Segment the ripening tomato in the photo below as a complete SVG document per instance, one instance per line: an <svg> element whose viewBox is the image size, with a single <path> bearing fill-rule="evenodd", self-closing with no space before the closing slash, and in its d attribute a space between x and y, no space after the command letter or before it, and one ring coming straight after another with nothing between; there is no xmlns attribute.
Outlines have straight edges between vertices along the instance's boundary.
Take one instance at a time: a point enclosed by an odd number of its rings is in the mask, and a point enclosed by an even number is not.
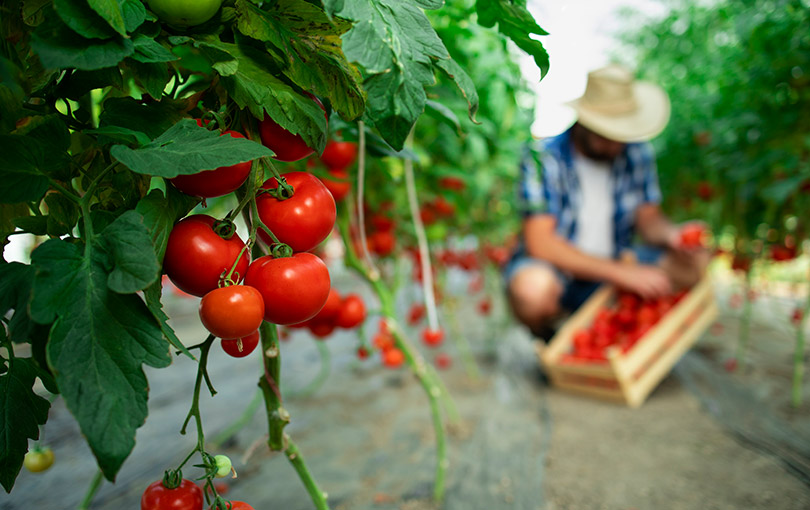
<svg viewBox="0 0 810 510"><path fill-rule="evenodd" d="M201 297L219 286L220 278L230 270L245 245L236 233L229 239L224 239L215 233L213 229L215 219L209 216L200 214L186 217L175 225L169 236L163 263L164 272L168 275L174 285L183 291ZM249 257L246 250L240 258L232 278L236 283L243 278L249 265Z"/></svg>
<svg viewBox="0 0 810 510"><path fill-rule="evenodd" d="M798 326L801 324L803 317L803 311L800 307L796 307L793 312L791 316L791 321L794 326Z"/></svg>
<svg viewBox="0 0 810 510"><path fill-rule="evenodd" d="M173 26L184 28L202 24L209 20L214 16L221 6L222 0L148 0L149 8L163 21Z"/></svg>
<svg viewBox="0 0 810 510"><path fill-rule="evenodd" d="M272 150L275 154L274 159L281 161L288 162L298 161L313 154L315 149L308 147L300 135L294 134L282 127L271 118L265 114L264 119L260 122L259 129L261 141L263 145ZM323 104L314 95L308 94L311 97L326 114Z"/></svg>
<svg viewBox="0 0 810 510"><path fill-rule="evenodd" d="M358 150L357 143L345 141L341 142L333 141L329 141L326 146L320 158L323 163L328 167L334 169L344 169L354 163L357 157Z"/></svg>
<svg viewBox="0 0 810 510"><path fill-rule="evenodd" d="M428 328L423 331L422 336L423 341L427 346L431 347L435 347L441 344L444 338L444 333L442 329L434 329Z"/></svg>
<svg viewBox="0 0 810 510"><path fill-rule="evenodd" d="M219 197L235 191L245 182L249 175L252 163L248 161L231 166L221 167L213 170L209 170L190 175L180 175L169 180L174 187L186 194L206 198ZM221 136L229 135L234 138L246 138L240 133L228 130L221 134ZM198 125L202 125L201 121L197 120Z"/></svg>
<svg viewBox="0 0 810 510"><path fill-rule="evenodd" d="M255 350L260 340L260 332L257 330L250 334L240 338L226 339L221 339L221 347L230 356L238 358L245 357Z"/></svg>
<svg viewBox="0 0 810 510"><path fill-rule="evenodd" d="M334 197L318 178L306 172L292 172L284 175L285 181L294 188L294 196L285 200L279 200L265 193L258 195L256 202L260 219L278 238L282 243L286 243L296 252L305 252L313 249L332 232L336 218L336 207ZM270 178L262 185L264 189L276 188L278 184L275 178ZM264 241L269 244L273 242L261 228L259 233Z"/></svg>
<svg viewBox="0 0 810 510"><path fill-rule="evenodd" d="M329 273L324 261L310 253L296 253L291 257L275 258L268 256L258 258L250 265L245 278L245 284L254 287L262 294L265 305L265 320L278 324L285 325L301 323L315 316L325 304L329 295L331 286Z"/></svg>
<svg viewBox="0 0 810 510"><path fill-rule="evenodd" d="M327 172L337 180L324 178L320 180L332 195L335 201L338 202L345 198L351 189L351 182L349 182L349 176L347 170L331 168Z"/></svg>
<svg viewBox="0 0 810 510"><path fill-rule="evenodd" d="M184 478L178 488L170 489L164 486L161 480L156 481L149 485L142 495L141 502L141 510L202 510L203 506L203 493L199 486L195 483Z"/></svg>
<svg viewBox="0 0 810 510"><path fill-rule="evenodd" d="M714 194L713 186L709 183L705 181L701 181L698 185L697 189L697 193L700 198L705 201L710 201Z"/></svg>
<svg viewBox="0 0 810 510"><path fill-rule="evenodd" d="M389 368L397 368L403 364L405 360L405 355L399 348L393 347L383 352L382 357L383 365Z"/></svg>
<svg viewBox="0 0 810 510"><path fill-rule="evenodd" d="M23 464L28 471L34 473L42 472L47 470L54 464L54 452L50 447L44 446L46 447L35 447L25 454Z"/></svg>
<svg viewBox="0 0 810 510"><path fill-rule="evenodd" d="M349 329L359 326L366 319L366 309L362 298L356 294L349 294L343 298L340 309L334 323L339 327Z"/></svg>
<svg viewBox="0 0 810 510"><path fill-rule="evenodd" d="M224 339L235 339L245 337L258 329L263 320L265 306L261 293L253 287L242 285L234 285L216 289L206 294L200 302L199 311L201 321L207 330L217 337Z"/></svg>

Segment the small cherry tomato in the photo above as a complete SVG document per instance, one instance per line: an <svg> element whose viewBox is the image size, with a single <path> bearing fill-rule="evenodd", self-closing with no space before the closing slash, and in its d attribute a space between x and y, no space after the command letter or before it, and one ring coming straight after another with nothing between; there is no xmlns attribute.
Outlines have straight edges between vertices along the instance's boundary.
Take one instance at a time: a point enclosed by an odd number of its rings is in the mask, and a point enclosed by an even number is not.
<svg viewBox="0 0 810 510"><path fill-rule="evenodd" d="M260 340L260 331L256 331L242 338L226 339L221 340L221 347L230 356L237 358L245 357L255 350Z"/></svg>
<svg viewBox="0 0 810 510"><path fill-rule="evenodd" d="M391 334L387 332L379 332L373 337L372 343L375 347L381 351L385 352L391 349L395 348L395 340Z"/></svg>
<svg viewBox="0 0 810 510"><path fill-rule="evenodd" d="M362 298L356 294L349 294L342 299L341 307L337 316L335 322L338 327L349 329L359 326L366 319L366 309Z"/></svg>
<svg viewBox="0 0 810 510"><path fill-rule="evenodd" d="M319 339L323 339L331 335L334 331L336 327L335 322L321 322L313 320L309 320L307 324L310 331L312 335Z"/></svg>
<svg viewBox="0 0 810 510"><path fill-rule="evenodd" d="M233 285L216 289L206 294L200 302L199 311L201 321L208 331L217 337L224 339L232 339L245 337L258 329L263 320L265 306L263 298L260 292L254 288L244 285Z"/></svg>
<svg viewBox="0 0 810 510"><path fill-rule="evenodd" d="M291 172L283 176L286 181L294 190L293 197L281 201L263 192L255 199L260 219L278 238L282 243L286 243L296 252L310 251L323 241L332 232L336 218L336 209L335 200L330 192L317 177L306 172ZM276 178L270 178L261 187L267 189L279 187ZM260 228L259 233L264 241L270 245L272 239Z"/></svg>
<svg viewBox="0 0 810 510"><path fill-rule="evenodd" d="M345 142L329 141L326 146L320 158L327 167L335 169L344 169L355 162L357 157L358 149L356 143L344 141Z"/></svg>
<svg viewBox="0 0 810 510"><path fill-rule="evenodd" d="M370 354L367 348L363 346L359 346L356 351L357 356L360 360L364 360L368 358Z"/></svg>
<svg viewBox="0 0 810 510"><path fill-rule="evenodd" d="M449 354L441 352L437 354L434 361L438 369L449 369L452 364L452 359Z"/></svg>
<svg viewBox="0 0 810 510"><path fill-rule="evenodd" d="M23 464L27 470L33 473L37 473L45 471L51 467L54 461L54 454L51 448L47 447L36 447L25 454L25 455Z"/></svg>
<svg viewBox="0 0 810 510"><path fill-rule="evenodd" d="M179 487L172 489L166 488L161 480L156 481L149 485L142 495L141 502L141 510L202 510L203 506L203 493L199 486L190 480L183 479Z"/></svg>
<svg viewBox="0 0 810 510"><path fill-rule="evenodd" d="M310 319L318 313L327 301L331 287L329 272L324 262L312 253L296 253L292 257L274 258L270 256L260 257L249 266L244 284L254 287L262 294L265 305L265 320L282 325L297 324Z"/></svg>
<svg viewBox="0 0 810 510"><path fill-rule="evenodd" d="M163 263L164 270L174 285L184 292L201 297L219 287L220 278L230 270L237 258L241 256L233 276L234 281L240 281L246 273L249 263L248 252L242 253L243 243L236 233L229 239L225 239L216 234L213 229L215 219L209 216L200 214L186 217L175 225L169 236Z"/></svg>
<svg viewBox="0 0 810 510"><path fill-rule="evenodd" d="M214 457L217 469L216 475L215 476L219 478L223 478L229 475L233 470L232 463L228 456L220 454Z"/></svg>
<svg viewBox="0 0 810 510"><path fill-rule="evenodd" d="M444 333L442 329L433 329L427 328L422 332L422 337L424 344L430 347L435 347L440 345L443 341L444 337Z"/></svg>
<svg viewBox="0 0 810 510"><path fill-rule="evenodd" d="M383 352L382 357L383 365L389 368L398 368L404 363L405 359L405 355L399 348L393 347Z"/></svg>

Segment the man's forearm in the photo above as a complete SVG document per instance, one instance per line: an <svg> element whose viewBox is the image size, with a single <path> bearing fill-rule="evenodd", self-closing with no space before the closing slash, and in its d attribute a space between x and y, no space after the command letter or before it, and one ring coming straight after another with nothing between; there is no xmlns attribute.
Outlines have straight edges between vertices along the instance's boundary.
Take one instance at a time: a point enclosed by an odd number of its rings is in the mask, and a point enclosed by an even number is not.
<svg viewBox="0 0 810 510"><path fill-rule="evenodd" d="M589 255L583 252L564 239L556 235L551 235L533 242L527 241L527 251L533 257L547 261L561 270L571 274L578 279L598 281L611 281L616 269L617 262L613 260Z"/></svg>
<svg viewBox="0 0 810 510"><path fill-rule="evenodd" d="M669 245L677 227L663 214L658 206L654 204L645 204L638 209L636 216L636 224L638 232L644 242L651 245L665 247Z"/></svg>

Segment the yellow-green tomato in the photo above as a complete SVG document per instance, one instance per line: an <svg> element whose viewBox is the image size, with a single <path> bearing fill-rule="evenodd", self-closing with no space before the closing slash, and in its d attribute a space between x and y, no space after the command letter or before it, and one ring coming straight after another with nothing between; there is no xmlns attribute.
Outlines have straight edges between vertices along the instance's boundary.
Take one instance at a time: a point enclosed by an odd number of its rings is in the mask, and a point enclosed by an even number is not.
<svg viewBox="0 0 810 510"><path fill-rule="evenodd" d="M214 457L217 468L216 477L221 478L228 476L232 470L232 463L230 459L225 455L217 455Z"/></svg>
<svg viewBox="0 0 810 510"><path fill-rule="evenodd" d="M27 470L33 473L37 473L42 472L50 468L54 461L54 452L48 447L44 447L42 448L35 448L27 452L24 458L24 465Z"/></svg>
<svg viewBox="0 0 810 510"><path fill-rule="evenodd" d="M211 19L221 6L222 0L149 0L149 7L162 21L176 27L184 28L201 24Z"/></svg>

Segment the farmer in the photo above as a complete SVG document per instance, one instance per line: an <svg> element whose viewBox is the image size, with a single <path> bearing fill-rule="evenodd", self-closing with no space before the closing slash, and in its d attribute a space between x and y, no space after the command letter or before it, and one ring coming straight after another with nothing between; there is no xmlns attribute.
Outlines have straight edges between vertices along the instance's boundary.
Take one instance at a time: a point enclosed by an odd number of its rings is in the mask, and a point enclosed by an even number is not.
<svg viewBox="0 0 810 510"><path fill-rule="evenodd" d="M655 84L635 80L632 73L620 66L611 65L589 73L584 95L570 104L578 114L575 124L564 133L541 142L539 163L530 150L521 165L520 208L523 215L521 241L505 269L509 301L516 317L537 336L548 341L553 332L551 326L560 315L577 309L601 283L606 282L649 299L666 295L678 288L690 286L698 281L709 260L705 249L684 249L679 242L682 225L672 224L660 209L661 198L653 149L647 141L662 132L669 120L670 104L666 92ZM618 260L619 255L633 247L639 264L626 264ZM639 234L643 246L634 247L634 234Z"/></svg>

